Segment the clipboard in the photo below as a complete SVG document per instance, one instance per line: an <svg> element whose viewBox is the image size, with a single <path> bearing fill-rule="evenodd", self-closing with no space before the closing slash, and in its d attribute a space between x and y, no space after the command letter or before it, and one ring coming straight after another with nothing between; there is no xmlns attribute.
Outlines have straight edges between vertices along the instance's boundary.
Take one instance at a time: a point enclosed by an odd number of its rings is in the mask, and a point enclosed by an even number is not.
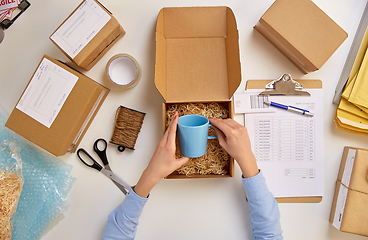
<svg viewBox="0 0 368 240"><path fill-rule="evenodd" d="M276 199L278 203L318 203L322 201L322 196L317 196L313 197L294 197L274 198ZM322 89L322 82L321 80L313 79L306 80L302 79L304 80L294 80L301 84L303 89L307 91L306 89ZM246 90L249 89L265 89L265 86L276 80L248 80L246 83ZM285 74L278 78L281 79Z"/></svg>
<svg viewBox="0 0 368 240"><path fill-rule="evenodd" d="M295 80L296 82L301 84L302 87L300 87L296 86L295 89L296 91L300 91L300 89L322 89L322 80L310 79L308 80ZM246 83L246 88L244 89L266 89L265 86L270 83L274 82L275 80L248 80ZM288 94L287 92L277 92L277 94L285 95L289 95ZM277 80L279 80L286 75L287 75L291 76L288 74L284 74L278 79ZM276 87L277 86L277 82L275 82ZM296 95L298 94L293 94Z"/></svg>

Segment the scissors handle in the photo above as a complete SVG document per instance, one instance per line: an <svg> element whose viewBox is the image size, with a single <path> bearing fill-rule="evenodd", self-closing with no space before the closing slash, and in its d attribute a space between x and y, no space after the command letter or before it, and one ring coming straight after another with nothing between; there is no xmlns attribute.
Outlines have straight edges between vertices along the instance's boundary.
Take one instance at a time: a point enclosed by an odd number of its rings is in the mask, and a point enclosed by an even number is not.
<svg viewBox="0 0 368 240"><path fill-rule="evenodd" d="M107 147L107 143L105 139L99 138L101 139L97 139L94 144L94 150L98 155L102 161L104 165L108 165L110 163L108 163L106 151ZM104 147L101 151L101 149L99 149L98 144L99 142L103 142L104 143Z"/></svg>
<svg viewBox="0 0 368 240"><path fill-rule="evenodd" d="M85 149L81 148L79 150L78 148L77 154L78 158L87 166L95 169L99 171L101 171L103 167L94 160L88 153ZM93 161L92 162L92 164L87 163L83 158L80 153L86 154L87 158L89 158L89 162Z"/></svg>

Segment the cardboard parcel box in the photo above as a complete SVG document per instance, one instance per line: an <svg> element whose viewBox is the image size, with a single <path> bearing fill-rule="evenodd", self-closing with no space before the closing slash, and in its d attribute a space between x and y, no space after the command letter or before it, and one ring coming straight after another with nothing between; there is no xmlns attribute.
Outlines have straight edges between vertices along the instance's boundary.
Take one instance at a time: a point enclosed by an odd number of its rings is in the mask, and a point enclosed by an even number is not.
<svg viewBox="0 0 368 240"><path fill-rule="evenodd" d="M336 185L335 193L330 216L330 221L334 227L341 231L351 233L368 236L368 207L367 209L368 201L368 150L359 148L345 147Z"/></svg>
<svg viewBox="0 0 368 240"><path fill-rule="evenodd" d="M344 41L347 37L347 33L316 5L310 0L276 0L272 5L260 19L255 28L278 49L305 74L320 69L324 64Z"/></svg>
<svg viewBox="0 0 368 240"><path fill-rule="evenodd" d="M165 100L163 104L163 121L164 131L166 127L166 111L171 105L179 103L218 103L226 105L230 117L234 118L233 105L230 99L241 82L241 70L239 52L238 33L235 16L230 8L226 7L189 7L185 8L163 8L158 15L156 29L156 53L155 76L155 85ZM227 175L204 175L196 174L188 176L175 172L167 178L208 177L233 177L233 159L229 159Z"/></svg>
<svg viewBox="0 0 368 240"><path fill-rule="evenodd" d="M45 55L38 66L17 104L8 119L5 126L56 156L61 156L68 152L74 152L101 106L109 93L108 89L88 77L60 62Z"/></svg>
<svg viewBox="0 0 368 240"><path fill-rule="evenodd" d="M125 31L119 23L105 7L97 1L93 0L84 0L73 12L57 29L50 37L51 41L58 47L75 63L80 67L86 70L90 70L121 37L125 35Z"/></svg>

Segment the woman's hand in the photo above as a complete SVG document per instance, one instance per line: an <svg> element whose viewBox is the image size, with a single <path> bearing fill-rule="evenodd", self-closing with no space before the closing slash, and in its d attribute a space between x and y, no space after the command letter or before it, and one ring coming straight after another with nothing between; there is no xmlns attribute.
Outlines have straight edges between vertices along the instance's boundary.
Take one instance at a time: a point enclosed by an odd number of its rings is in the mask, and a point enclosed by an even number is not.
<svg viewBox="0 0 368 240"><path fill-rule="evenodd" d="M255 157L251 149L250 139L246 128L238 123L232 119L214 119L210 118L210 122L214 127L214 129L219 140L219 144L237 161L242 171L244 177L246 178L254 176L259 172Z"/></svg>
<svg viewBox="0 0 368 240"><path fill-rule="evenodd" d="M178 114L176 111L168 128L159 144L158 144L149 164L143 173L140 179L134 189L137 194L142 197L147 197L154 186L162 179L167 176L187 162L190 158L184 157L177 159L175 157L176 147L175 142L176 136L176 132L178 120Z"/></svg>

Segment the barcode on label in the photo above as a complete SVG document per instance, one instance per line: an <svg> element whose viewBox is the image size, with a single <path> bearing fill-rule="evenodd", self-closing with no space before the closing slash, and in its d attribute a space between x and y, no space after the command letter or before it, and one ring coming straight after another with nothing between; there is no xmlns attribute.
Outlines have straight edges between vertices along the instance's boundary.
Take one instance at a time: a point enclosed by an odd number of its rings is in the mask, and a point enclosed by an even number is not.
<svg viewBox="0 0 368 240"><path fill-rule="evenodd" d="M266 101L268 101L268 95L250 95L250 99L251 109L262 108L269 108L269 106L263 103Z"/></svg>

